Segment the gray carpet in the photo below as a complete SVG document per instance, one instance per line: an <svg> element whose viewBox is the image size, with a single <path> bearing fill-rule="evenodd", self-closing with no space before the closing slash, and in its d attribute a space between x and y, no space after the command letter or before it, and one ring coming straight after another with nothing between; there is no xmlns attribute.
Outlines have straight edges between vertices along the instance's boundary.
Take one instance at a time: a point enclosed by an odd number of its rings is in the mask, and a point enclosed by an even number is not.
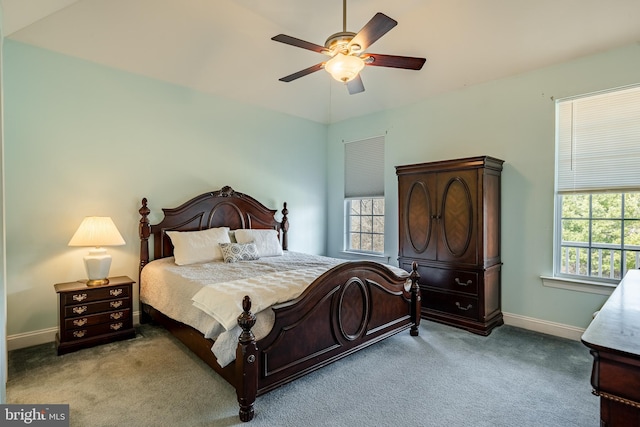
<svg viewBox="0 0 640 427"><path fill-rule="evenodd" d="M233 388L161 328L147 325L141 326L135 339L96 347L56 357L53 343L9 352L8 403L69 403L72 426L321 426L545 426L599 426L599 399L592 395L589 382L592 358L581 343L506 326L495 329L489 337L481 337L458 329L423 321L419 337L411 337L407 331L257 398L256 418L248 424L238 422L235 392Z"/></svg>

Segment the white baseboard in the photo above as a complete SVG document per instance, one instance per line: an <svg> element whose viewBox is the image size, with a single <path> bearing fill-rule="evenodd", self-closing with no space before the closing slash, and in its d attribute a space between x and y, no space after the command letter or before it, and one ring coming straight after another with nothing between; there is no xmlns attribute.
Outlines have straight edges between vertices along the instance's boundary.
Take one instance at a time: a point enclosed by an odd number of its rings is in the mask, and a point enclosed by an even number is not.
<svg viewBox="0 0 640 427"><path fill-rule="evenodd" d="M58 331L58 327L54 327L20 334L16 334L7 336L7 351L15 350L56 341L55 340L55 336ZM139 325L139 311L133 312L133 319L134 325Z"/></svg>
<svg viewBox="0 0 640 427"><path fill-rule="evenodd" d="M543 320L509 313L503 313L503 316L505 324L533 331L579 341L585 330L572 326ZM58 327L25 333L7 336L7 350L9 351L47 343L55 341L55 335L58 330ZM139 311L135 311L133 315L134 326L139 324Z"/></svg>
<svg viewBox="0 0 640 427"><path fill-rule="evenodd" d="M585 330L577 327L538 319L510 313L503 313L503 318L506 325L514 326L533 331L578 341L580 341L581 337Z"/></svg>
<svg viewBox="0 0 640 427"><path fill-rule="evenodd" d="M7 350L10 351L42 344L54 341L56 332L58 332L58 327L50 328L24 333L11 335L7 336Z"/></svg>

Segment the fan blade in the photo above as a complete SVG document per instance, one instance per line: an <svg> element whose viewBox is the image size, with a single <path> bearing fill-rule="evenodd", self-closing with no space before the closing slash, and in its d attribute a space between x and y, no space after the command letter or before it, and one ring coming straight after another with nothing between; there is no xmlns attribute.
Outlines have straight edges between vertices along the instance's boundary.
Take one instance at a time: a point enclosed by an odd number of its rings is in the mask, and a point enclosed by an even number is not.
<svg viewBox="0 0 640 427"><path fill-rule="evenodd" d="M296 79L300 78L317 71L323 68L324 66L324 62L312 66L305 69L284 77L280 78L279 81L288 82L290 82Z"/></svg>
<svg viewBox="0 0 640 427"><path fill-rule="evenodd" d="M420 70L426 61L426 58L410 57L379 54L375 54L366 54L366 58L363 58L366 65L371 66L377 66L398 68L414 70Z"/></svg>
<svg viewBox="0 0 640 427"><path fill-rule="evenodd" d="M359 74L355 77L355 78L347 82L346 84L349 94L351 95L359 93L364 92L364 86L361 78Z"/></svg>
<svg viewBox="0 0 640 427"><path fill-rule="evenodd" d="M272 37L272 40L280 42L286 44L301 48L306 49L320 53L325 53L328 51L325 47L293 37L282 34Z"/></svg>
<svg viewBox="0 0 640 427"><path fill-rule="evenodd" d="M379 12L358 32L350 42L348 46L359 45L362 51L366 50L371 45L390 30L397 25L397 21Z"/></svg>

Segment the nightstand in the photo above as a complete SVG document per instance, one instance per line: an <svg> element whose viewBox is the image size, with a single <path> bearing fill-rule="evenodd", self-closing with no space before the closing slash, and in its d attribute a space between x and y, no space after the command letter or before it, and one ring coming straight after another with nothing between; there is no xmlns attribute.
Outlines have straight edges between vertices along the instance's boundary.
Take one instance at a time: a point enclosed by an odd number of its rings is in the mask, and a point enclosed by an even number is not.
<svg viewBox="0 0 640 427"><path fill-rule="evenodd" d="M59 331L56 335L56 345L58 356L67 353L96 345L135 337L135 330L133 326L133 318L132 305L133 291L132 286L134 281L125 276L110 277L107 285L89 287L82 281L54 284L55 289L58 295L59 307Z"/></svg>

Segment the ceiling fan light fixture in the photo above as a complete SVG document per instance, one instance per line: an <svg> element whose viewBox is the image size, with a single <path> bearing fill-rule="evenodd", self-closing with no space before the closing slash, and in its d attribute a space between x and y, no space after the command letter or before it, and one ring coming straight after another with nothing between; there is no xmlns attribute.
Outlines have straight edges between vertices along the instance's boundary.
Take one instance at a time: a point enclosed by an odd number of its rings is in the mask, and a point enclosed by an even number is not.
<svg viewBox="0 0 640 427"><path fill-rule="evenodd" d="M360 71L364 68L365 64L363 60L360 57L351 55L345 55L341 53L337 53L334 57L327 61L324 68L336 80L345 83L350 81L356 77Z"/></svg>

